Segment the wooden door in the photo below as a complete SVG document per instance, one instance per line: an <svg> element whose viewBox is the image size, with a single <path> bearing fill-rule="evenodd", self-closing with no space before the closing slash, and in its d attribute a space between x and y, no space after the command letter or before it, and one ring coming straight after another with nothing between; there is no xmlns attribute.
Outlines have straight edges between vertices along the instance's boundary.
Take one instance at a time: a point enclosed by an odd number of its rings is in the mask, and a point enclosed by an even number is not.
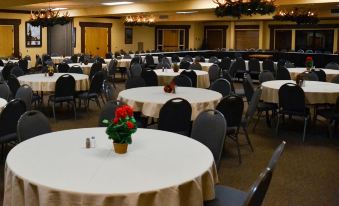
<svg viewBox="0 0 339 206"><path fill-rule="evenodd" d="M223 48L223 41L226 41L223 39L224 33L223 35L223 30L219 29L207 29L206 32L206 41L207 49L214 50L219 48L219 49Z"/></svg>
<svg viewBox="0 0 339 206"><path fill-rule="evenodd" d="M179 47L179 30L164 30L163 39L164 51L174 51L178 49Z"/></svg>
<svg viewBox="0 0 339 206"><path fill-rule="evenodd" d="M259 30L236 30L235 35L235 49L239 50L252 49L258 49L259 45Z"/></svg>
<svg viewBox="0 0 339 206"><path fill-rule="evenodd" d="M93 27L86 27L85 30L85 53L87 54L94 55L92 56L97 55L103 58L108 51L108 30L107 28Z"/></svg>
<svg viewBox="0 0 339 206"><path fill-rule="evenodd" d="M7 57L12 56L12 55L14 51L14 33L13 26L11 25L0 25L0 57Z"/></svg>

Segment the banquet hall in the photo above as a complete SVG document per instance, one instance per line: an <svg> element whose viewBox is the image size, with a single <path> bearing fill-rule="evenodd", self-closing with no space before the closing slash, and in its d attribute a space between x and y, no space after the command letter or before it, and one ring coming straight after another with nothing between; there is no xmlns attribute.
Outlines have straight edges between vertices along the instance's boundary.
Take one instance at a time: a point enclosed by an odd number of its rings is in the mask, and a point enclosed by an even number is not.
<svg viewBox="0 0 339 206"><path fill-rule="evenodd" d="M18 1L0 0L0 136L1 150L0 173L0 203L4 206L259 206L339 206L339 1L333 0L81 0L24 0Z"/></svg>

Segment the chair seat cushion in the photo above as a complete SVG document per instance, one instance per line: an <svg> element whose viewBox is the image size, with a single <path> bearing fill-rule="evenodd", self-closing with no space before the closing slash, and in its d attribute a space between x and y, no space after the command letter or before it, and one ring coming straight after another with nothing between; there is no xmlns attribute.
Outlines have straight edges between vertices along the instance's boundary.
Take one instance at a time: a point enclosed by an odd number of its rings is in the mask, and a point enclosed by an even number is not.
<svg viewBox="0 0 339 206"><path fill-rule="evenodd" d="M74 96L70 96L56 97L54 95L50 95L52 96L49 96L49 101L60 102L72 101L74 100Z"/></svg>
<svg viewBox="0 0 339 206"><path fill-rule="evenodd" d="M84 92L79 94L78 95L77 97L81 99L96 98L99 96L97 95L99 94L95 93Z"/></svg>
<svg viewBox="0 0 339 206"><path fill-rule="evenodd" d="M259 111L275 110L278 108L277 104L272 103L260 102L259 102L257 107Z"/></svg>
<svg viewBox="0 0 339 206"><path fill-rule="evenodd" d="M215 199L210 201L206 201L204 204L204 206L242 206L245 202L247 197L247 193L236 189L224 186L218 185L215 187L216 198Z"/></svg>
<svg viewBox="0 0 339 206"><path fill-rule="evenodd" d="M0 136L0 144L7 143L12 141L16 141L17 139L17 134L15 133L9 133L11 134L7 134Z"/></svg>
<svg viewBox="0 0 339 206"><path fill-rule="evenodd" d="M309 108L305 108L305 112L296 111L292 111L288 110L289 111L285 110L280 110L279 113L281 114L290 115L301 116L305 117L309 115L310 114L310 110Z"/></svg>
<svg viewBox="0 0 339 206"><path fill-rule="evenodd" d="M335 111L331 108L327 108L329 109L319 109L317 110L317 114L327 119L334 120L339 120L339 114L334 112Z"/></svg>

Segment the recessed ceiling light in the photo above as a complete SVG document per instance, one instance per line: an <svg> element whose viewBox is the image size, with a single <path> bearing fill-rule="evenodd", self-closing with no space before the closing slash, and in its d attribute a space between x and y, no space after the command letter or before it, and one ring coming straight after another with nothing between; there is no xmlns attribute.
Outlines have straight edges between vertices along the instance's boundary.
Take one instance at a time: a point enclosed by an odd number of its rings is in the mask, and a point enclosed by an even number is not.
<svg viewBox="0 0 339 206"><path fill-rule="evenodd" d="M189 14L196 13L199 11L178 11L175 13L180 14Z"/></svg>
<svg viewBox="0 0 339 206"><path fill-rule="evenodd" d="M69 8L54 8L51 10L55 11L66 10Z"/></svg>
<svg viewBox="0 0 339 206"><path fill-rule="evenodd" d="M111 6L122 5L133 4L133 2L123 1L119 2L106 2L101 4L107 6Z"/></svg>

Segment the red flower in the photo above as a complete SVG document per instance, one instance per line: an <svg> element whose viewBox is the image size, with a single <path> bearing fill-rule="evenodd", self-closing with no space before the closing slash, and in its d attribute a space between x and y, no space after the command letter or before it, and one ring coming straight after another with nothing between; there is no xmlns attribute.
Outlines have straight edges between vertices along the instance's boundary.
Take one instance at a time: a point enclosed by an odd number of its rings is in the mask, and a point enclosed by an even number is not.
<svg viewBox="0 0 339 206"><path fill-rule="evenodd" d="M128 116L132 117L133 115L133 110L130 106L126 105L125 107L124 105L124 108Z"/></svg>
<svg viewBox="0 0 339 206"><path fill-rule="evenodd" d="M116 124L117 124L119 120L120 119L116 117L113 119L113 123Z"/></svg>
<svg viewBox="0 0 339 206"><path fill-rule="evenodd" d="M313 58L310 56L309 55L306 59L306 61L313 61Z"/></svg>
<svg viewBox="0 0 339 206"><path fill-rule="evenodd" d="M132 129L136 126L130 121L127 121L126 124L128 129Z"/></svg>
<svg viewBox="0 0 339 206"><path fill-rule="evenodd" d="M126 118L127 114L127 113L123 107L118 107L120 108L117 108L115 115L117 118Z"/></svg>

